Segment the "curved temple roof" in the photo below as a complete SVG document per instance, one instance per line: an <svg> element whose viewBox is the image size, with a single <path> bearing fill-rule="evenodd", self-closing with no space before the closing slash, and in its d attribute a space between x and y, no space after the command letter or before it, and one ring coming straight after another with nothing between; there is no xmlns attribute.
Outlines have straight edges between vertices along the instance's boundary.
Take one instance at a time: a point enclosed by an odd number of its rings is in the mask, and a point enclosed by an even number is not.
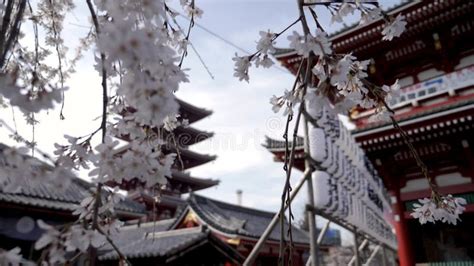
<svg viewBox="0 0 474 266"><path fill-rule="evenodd" d="M57 210L70 212L76 209L76 208L85 197L89 196L94 185L77 177L72 179L70 185L63 191L47 186L44 184L33 186L29 183L25 183L19 193L13 193L3 192L1 188L4 185L0 185L0 202L18 205L29 206L40 208ZM116 207L117 211L125 213L129 215L137 216L141 216L145 214L145 209L143 205L129 200L123 200ZM3 150L8 147L0 143L0 168L2 164L1 156L3 156Z"/></svg>
<svg viewBox="0 0 474 266"><path fill-rule="evenodd" d="M170 228L176 228L187 214L190 209L208 226L224 234L229 234L253 239L256 241L263 233L276 213L240 206L219 201L198 195L192 194L188 199L188 208L184 209ZM306 232L292 226L293 239L295 244L309 245L309 237ZM280 238L279 225L277 225L270 235L269 241L279 241ZM331 245L341 240L335 240L328 236L324 241L324 245ZM286 219L285 220L285 225L288 226ZM333 236L339 234L332 234Z"/></svg>

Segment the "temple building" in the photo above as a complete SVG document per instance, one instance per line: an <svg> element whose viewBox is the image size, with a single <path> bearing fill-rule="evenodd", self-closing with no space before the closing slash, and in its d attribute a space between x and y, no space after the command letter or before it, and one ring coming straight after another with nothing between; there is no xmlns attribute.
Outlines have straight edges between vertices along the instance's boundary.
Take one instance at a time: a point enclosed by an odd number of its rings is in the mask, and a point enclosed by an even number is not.
<svg viewBox="0 0 474 266"><path fill-rule="evenodd" d="M25 182L18 193L3 192L3 187L8 184L0 184L0 249L9 250L17 246L21 248L24 258L30 259L39 257L39 252L33 249L34 242L42 235L43 231L37 226L37 220L40 219L49 224L54 225L59 225L74 221L78 218L72 212L78 207L83 199L91 195L95 185L79 178L73 178L68 188L62 191L43 184L33 186L31 183ZM118 219L124 221L142 219L146 216L146 208L141 204L127 199L118 203L115 210ZM3 154L3 150L8 147L0 142L0 167L4 164ZM105 200L106 191L104 190L102 194Z"/></svg>
<svg viewBox="0 0 474 266"><path fill-rule="evenodd" d="M24 184L20 193L10 193L1 191L4 184L0 184L0 208L3 214L0 218L0 232L1 248L8 250L17 246L21 248L26 258L31 257L35 258L38 254L32 247L34 243L41 235L42 231L36 223L39 218L49 224L62 224L74 221L78 218L72 214L82 200L90 194L94 185L79 178L74 178L68 188L64 191L59 191L44 185L33 187L29 184ZM218 184L217 180L193 177L186 171L190 168L215 160L215 156L204 155L188 150L189 146L209 138L214 134L202 131L189 126L175 128L173 139L177 144L182 163L176 161L172 171L172 178L168 179L167 187L162 189L160 198L157 204L154 195L148 191L140 190L138 184L131 182L122 184L120 188L128 190L126 199L118 204L115 211L118 219L126 222L133 221L151 221L170 218L175 216L178 210L182 210L187 203L181 196L182 194L200 190L214 186ZM178 99L181 118L188 119L190 124L210 115L213 112L199 108ZM164 152L176 152L176 145L166 145ZM8 147L0 143L0 168L3 161L1 157L4 149ZM163 137L171 143L171 134ZM107 184L113 186L117 184ZM24 228L29 228L26 232Z"/></svg>
<svg viewBox="0 0 474 266"><path fill-rule="evenodd" d="M369 118L375 111L358 108L351 111L349 115L356 128L351 132L382 178L391 195L394 213L393 223L397 236L400 265L407 266L429 263L448 262L452 265L472 265L474 258L474 166L474 131L473 127L474 105L474 44L471 40L474 36L474 2L458 0L436 0L432 1L407 1L387 11L389 15L403 14L408 22L406 31L399 37L390 42L383 41L381 33L383 21L379 20L367 25L347 27L329 36L335 53L342 54L351 52L360 60L371 60L368 70L369 80L378 85L391 84L398 80L401 87L400 96L389 103L401 127L405 130L441 193L464 198L467 202L466 209L457 225L450 225L440 222L422 225L410 216L413 205L420 198L431 197L428 184L403 140L401 134L388 122L374 122ZM278 49L274 56L294 74L302 58L290 49ZM277 161L284 160L284 142L277 140L267 139L266 147L274 154ZM297 161L295 166L300 169L304 168L303 142L300 138L297 143Z"/></svg>
<svg viewBox="0 0 474 266"><path fill-rule="evenodd" d="M123 227L115 238L114 242L129 260L134 264L146 263L156 265L240 265L248 255L276 213L274 213L222 202L192 193L186 201L186 205L175 218L152 222L140 223ZM266 242L254 265L278 265L280 236L280 226L277 225ZM305 265L309 255L309 238L306 232L292 225L293 243L293 265L300 266ZM101 248L100 262L105 265L117 265L118 254L108 246ZM339 246L341 242L340 234L331 234L324 239L321 248L326 253L331 246ZM285 219L285 231L290 227L289 222Z"/></svg>
<svg viewBox="0 0 474 266"><path fill-rule="evenodd" d="M109 186L118 186L122 189L127 191L128 198L145 205L147 212L147 216L144 220L156 220L167 219L175 216L178 210L185 205L185 200L182 199L182 195L188 193L208 188L216 185L220 182L214 179L193 177L188 171L189 169L209 162L215 160L216 156L202 154L190 150L189 146L205 140L213 136L213 133L202 131L191 126L190 125L204 118L212 114L212 111L197 107L179 99L177 99L180 106L179 113L181 119L186 119L189 125L185 126L180 126L174 130L172 134L162 130L158 131L162 137L166 140L167 144L162 148L164 153L174 152L179 154L172 168L172 178L168 178L168 183L165 188L157 188L156 191L144 190L141 185L137 183L135 179L121 184L117 184L113 182L108 183ZM156 196L160 190L158 202Z"/></svg>

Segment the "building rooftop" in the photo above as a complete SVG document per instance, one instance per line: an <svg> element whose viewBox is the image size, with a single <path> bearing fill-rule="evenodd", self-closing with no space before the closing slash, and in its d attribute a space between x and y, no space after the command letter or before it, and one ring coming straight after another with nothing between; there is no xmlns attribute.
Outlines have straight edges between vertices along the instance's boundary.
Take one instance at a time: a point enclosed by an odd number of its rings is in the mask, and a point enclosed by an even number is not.
<svg viewBox="0 0 474 266"><path fill-rule="evenodd" d="M258 239L263 233L275 214L276 213L269 212L222 202L198 195L192 194L188 200L188 209L192 210L205 224L225 234L233 234ZM293 226L293 239L295 243L308 244L309 240L307 233ZM279 225L275 229L270 235L269 240L274 240L279 241L280 237ZM187 209L183 209L182 213L177 219L173 227L177 226L187 213Z"/></svg>
<svg viewBox="0 0 474 266"><path fill-rule="evenodd" d="M244 261L239 253L222 241L211 234L205 226L173 230L168 231L165 229L173 220L165 220L156 223L150 222L139 227L135 226L129 226L123 227L119 234L113 238L114 242L122 253L129 259L146 258L154 258L154 262L163 262L167 263L177 258L177 254L182 254L194 249L205 244L210 244L220 248L216 249L226 256L238 263ZM103 254L98 258L101 260L115 260L119 258L118 254L108 245L100 249Z"/></svg>
<svg viewBox="0 0 474 266"><path fill-rule="evenodd" d="M94 185L77 177L72 179L70 185L64 190L58 190L43 184L33 186L32 184L26 182L22 187L20 192L14 193L3 192L3 186L6 184L0 184L0 201L13 204L65 211L73 211L85 197L91 195ZM143 205L129 200L124 200L116 205L116 210L123 213L140 216L146 213ZM3 144L0 144L0 157L4 155L2 152L7 146ZM0 168L2 163L0 159Z"/></svg>

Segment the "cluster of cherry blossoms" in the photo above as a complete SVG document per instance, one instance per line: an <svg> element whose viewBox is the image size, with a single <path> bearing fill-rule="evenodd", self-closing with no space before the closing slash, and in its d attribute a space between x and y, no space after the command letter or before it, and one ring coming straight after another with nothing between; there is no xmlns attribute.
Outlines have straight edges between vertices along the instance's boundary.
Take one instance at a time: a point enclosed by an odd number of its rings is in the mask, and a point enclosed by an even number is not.
<svg viewBox="0 0 474 266"><path fill-rule="evenodd" d="M105 142L98 145L95 149L97 153L92 155L91 161L93 162L94 168L89 172L89 176L96 177L98 182L104 183L108 181L114 181L120 185L123 181L129 181L136 178L146 187L152 187L158 184L163 186L167 181L167 177L171 177L171 167L174 162L176 154L172 153L163 156L160 151L155 151L153 147L134 142L128 144L123 147L117 148L119 142L107 136Z"/></svg>
<svg viewBox="0 0 474 266"><path fill-rule="evenodd" d="M336 113L345 114L349 110L358 105L364 108L375 108L376 112L375 118L387 119L389 115L383 103L397 95L400 86L396 83L390 86L384 85L380 87L370 83L366 80L367 76L367 69L371 60L359 61L352 54L340 55L333 53L331 41L327 34L320 26L316 21L317 28L313 32L303 35L295 31L288 37L289 47L305 60L312 55L316 56L316 63L312 68L312 72L319 81L318 84L309 84L316 87L316 97L327 99L318 102L327 106ZM387 16L378 6L373 3L357 2L334 3L325 5L333 15L332 22L342 22L344 17L359 10L361 15L360 24L366 24L378 19L382 18L386 21L382 34L384 40L390 40L401 35L405 29L406 23L404 16L400 14L395 18ZM240 57L236 55L233 60L235 61L234 74L240 80L249 80L249 69L252 65L252 61L256 62L257 68L261 63L260 56L272 63L263 65L265 67L269 67L274 64L268 57L274 50L275 39L284 32L277 34L261 31L260 34L261 38L257 43L257 52L250 56ZM278 112L283 106L287 107L282 115L292 114L292 108L302 100L301 86L296 86L290 91L285 91L284 96L273 96L270 100L273 111ZM313 94L306 97L314 98ZM368 5L375 5L369 8Z"/></svg>
<svg viewBox="0 0 474 266"><path fill-rule="evenodd" d="M45 184L48 186L58 190L65 190L69 185L72 178L74 178L70 168L58 166L59 167L45 165L45 164L36 159L26 155L29 150L28 148L20 148L16 149L12 148L5 148L0 156L0 190L10 193L22 193L22 186L35 187L41 184Z"/></svg>
<svg viewBox="0 0 474 266"><path fill-rule="evenodd" d="M400 94L400 86L397 79L394 84L378 86L367 80L368 76L367 70L371 63L370 60L359 61L353 54L337 54L333 52L331 39L320 25L313 9L308 7L315 21L316 29L310 33L304 12L304 6L300 6L301 21L306 34L302 35L295 31L288 36L289 46L301 59L301 64L296 74L297 78L292 90L285 90L282 96L273 95L270 99L272 110L277 114L282 108L284 116L293 115L293 109L296 105L306 103L308 107L317 110L325 109L337 114L346 114L355 107L376 111L368 120L375 121L394 121L392 110L388 110L388 104ZM332 14L331 22L343 22L344 17L353 14L357 9L361 16L359 24L364 25L381 19L386 23L381 31L382 40L390 41L404 33L407 23L404 15L390 16L381 10L376 2L357 1L351 2L341 2L321 2ZM455 198L449 195L435 202L429 199L420 200L421 205L417 204L412 216L420 219L421 223L439 221L455 224L464 210L465 201L460 198ZM279 34L267 34L260 32L261 38L257 43L257 52L253 55L241 57L237 56L232 59L235 61L234 76L242 80L249 81L249 70L254 60L262 54L266 56L273 51L276 38L293 25L292 24ZM305 62L312 62L310 69L316 80L306 77ZM321 1L313 1L317 4Z"/></svg>
<svg viewBox="0 0 474 266"><path fill-rule="evenodd" d="M249 80L248 70L252 66L252 62L255 62L256 67L262 66L264 68L269 68L274 64L273 60L268 56L276 51L274 46L275 40L279 35L271 32L272 31L259 31L260 38L256 45L257 49L256 53L250 56L239 57L236 53L233 59L235 61L234 76L238 78L240 81L244 80L248 82Z"/></svg>
<svg viewBox="0 0 474 266"><path fill-rule="evenodd" d="M34 113L53 108L55 103L61 102L61 93L66 89L55 89L51 88L49 89L43 88L39 90L33 91L17 85L18 74L16 70L9 73L0 74L0 95L9 100L10 105L18 107L21 110L26 113Z"/></svg>
<svg viewBox="0 0 474 266"><path fill-rule="evenodd" d="M441 196L437 201L432 199L425 198L423 199L419 199L419 204L415 203L413 206L415 207L411 216L419 220L420 224L424 224L430 222L442 221L440 222L456 225L458 220L462 220L458 216L463 213L465 209L464 205L468 202L463 198L456 198L451 195L446 196Z"/></svg>
<svg viewBox="0 0 474 266"><path fill-rule="evenodd" d="M40 220L38 220L37 224L44 232L42 236L37 240L34 246L35 250L40 250L46 248L48 249L46 260L48 263L53 265L66 262L66 254L72 252L86 252L91 246L96 248L105 244L106 239L104 235L95 230L86 229L80 224L75 224L65 228L66 229L61 230Z"/></svg>
<svg viewBox="0 0 474 266"><path fill-rule="evenodd" d="M179 13L171 8L165 0L152 1L144 0L86 0L96 33L81 41L83 51L95 43L95 69L102 75L103 111L101 126L91 134L81 137L65 136L66 144L55 144L55 157L49 167L28 155L21 149L5 149L0 156L0 190L12 193L20 192L25 183L35 186L42 184L65 190L73 178L72 170L88 169L96 188L90 190L90 195L84 199L74 212L79 221L68 225L54 226L39 221L38 226L46 232L35 244L35 249L45 249L43 259L50 264L63 263L71 253L83 253L92 248L97 248L105 244L108 235L113 234L121 224L114 218L114 206L125 198L118 188L110 188L106 185L118 185L132 180L144 189L158 193L171 176L171 168L177 155L162 145L168 144L162 137L172 135L175 128L188 125L187 119L181 119L178 113L179 106L174 95L181 83L188 81L185 71L181 68L189 40L189 32L185 34L174 18ZM60 35L66 13L72 10L72 1L61 1L56 6L47 0L39 1L36 11L31 6L28 15L35 31L35 48L32 52L20 44L9 53L19 58L20 66L10 63L0 75L0 105L18 107L24 114L30 125L38 123L31 114L54 108L63 101L64 84L70 72L63 70L67 50ZM56 49L59 63L59 71L43 62L52 53L43 51L39 39L44 32L47 45ZM204 12L196 6L193 0L180 0L179 5L192 21ZM16 266L21 259L18 248L8 251L0 251L0 260ZM93 137L98 133L102 133L102 143L93 146ZM55 84L49 84L48 77L56 77ZM17 141L26 142L18 134ZM38 26L44 27L45 31L39 31ZM261 63L268 64L268 60Z"/></svg>

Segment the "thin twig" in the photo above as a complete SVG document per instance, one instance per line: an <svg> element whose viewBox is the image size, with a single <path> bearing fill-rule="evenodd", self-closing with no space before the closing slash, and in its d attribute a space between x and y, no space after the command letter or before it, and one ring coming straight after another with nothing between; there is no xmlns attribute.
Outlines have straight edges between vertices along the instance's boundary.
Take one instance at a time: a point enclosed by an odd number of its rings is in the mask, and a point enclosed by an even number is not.
<svg viewBox="0 0 474 266"><path fill-rule="evenodd" d="M110 237L99 227L97 227L97 231L103 235L104 235L106 239L119 256L120 261L124 261L129 265L131 266L132 264L131 263L126 257L120 250ZM91 262L92 264L92 261Z"/></svg>
<svg viewBox="0 0 474 266"><path fill-rule="evenodd" d="M283 137L285 141L285 157L284 164L283 168L286 173L286 178L283 190L281 197L281 201L280 212L281 213L280 220L280 256L279 260L281 264L284 260L285 239L284 226L284 213L285 203L287 200L287 195L291 190L291 186L290 179L292 163L289 164L290 159L288 158L294 157L294 153L290 153L289 147L288 138L289 125L293 118L293 114L290 112L287 117L287 120ZM300 72L301 72L304 60L302 60L300 64L296 73L296 77L291 91L295 91L299 82L300 78ZM291 204L288 204L289 214L292 215L291 210ZM291 233L291 216L290 219L290 225L289 229ZM293 152L293 145L292 150Z"/></svg>
<svg viewBox="0 0 474 266"><path fill-rule="evenodd" d="M200 62L207 72L211 78L212 79L216 78L214 76L207 65L206 64L200 54L195 47L191 41L187 40L187 43L192 49L194 51ZM171 16L172 19L175 24L178 28L178 29L184 36L184 31L177 21L175 17ZM194 23L194 21L193 20L193 25L198 25Z"/></svg>
<svg viewBox="0 0 474 266"><path fill-rule="evenodd" d="M0 69L3 69L3 67L5 60L5 44L7 36L7 30L10 25L11 16L13 9L13 0L8 0L7 4L4 9L4 12L2 26L0 32L0 51L2 56L0 59Z"/></svg>
<svg viewBox="0 0 474 266"><path fill-rule="evenodd" d="M108 100L107 93L107 73L105 67L105 53L100 54L102 67L101 72L102 70L102 91L103 95L102 118L101 126L102 136L102 143L106 142L105 141L106 133L107 109ZM102 183L97 183L96 198L94 204L94 209L92 225L92 229L99 229L98 222L98 216L99 208L101 204L101 199ZM96 38L98 38L100 34L100 28L98 20L97 15L91 2L91 0L86 0L92 19L95 28L96 34ZM90 265L93 266L96 264L97 250L93 246L90 250Z"/></svg>
<svg viewBox="0 0 474 266"><path fill-rule="evenodd" d="M61 46L60 48L61 42L58 40L62 37L60 37L60 33L57 26L55 21L57 16L52 0L49 0L51 15L51 26L53 33L55 44L55 49L58 61L58 68L60 80L62 97L62 102L60 112L60 119L63 120L65 119L63 112L65 102L64 85L64 75L62 65L62 59Z"/></svg>
<svg viewBox="0 0 474 266"><path fill-rule="evenodd" d="M185 47L184 47L182 56L178 65L179 68L181 68L185 57L187 56L187 43L188 43L192 27L194 26L194 12L191 12L191 16L187 32L185 39L186 43ZM194 0L191 0L190 6L191 10L195 8L195 4Z"/></svg>
<svg viewBox="0 0 474 266"><path fill-rule="evenodd" d="M18 36L20 32L20 24L23 18L24 8L25 10L26 4L26 0L22 0L18 6L18 10L13 24L10 30L10 32L5 44L3 48L3 53L1 59L0 66L0 70L4 63L3 59L4 60L7 54L11 49L12 44L17 41Z"/></svg>

